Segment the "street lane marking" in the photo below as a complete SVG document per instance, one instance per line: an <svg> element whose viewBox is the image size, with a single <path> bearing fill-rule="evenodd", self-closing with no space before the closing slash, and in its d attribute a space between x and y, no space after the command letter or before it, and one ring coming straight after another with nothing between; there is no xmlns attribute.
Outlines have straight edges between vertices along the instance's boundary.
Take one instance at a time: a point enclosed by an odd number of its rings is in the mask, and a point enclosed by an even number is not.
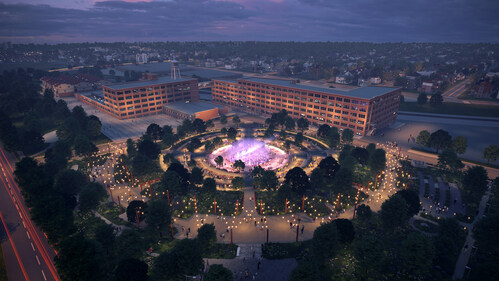
<svg viewBox="0 0 499 281"><path fill-rule="evenodd" d="M31 245L34 252L35 250L33 243L31 241Z"/></svg>
<svg viewBox="0 0 499 281"><path fill-rule="evenodd" d="M31 238L27 230L26 233L28 237L28 239L32 240L31 239Z"/></svg>
<svg viewBox="0 0 499 281"><path fill-rule="evenodd" d="M43 270L41 270L42 274L44 278L44 280L48 280L47 279Z"/></svg>
<svg viewBox="0 0 499 281"><path fill-rule="evenodd" d="M36 258L39 265L41 265L40 261L37 255L35 255Z"/></svg>

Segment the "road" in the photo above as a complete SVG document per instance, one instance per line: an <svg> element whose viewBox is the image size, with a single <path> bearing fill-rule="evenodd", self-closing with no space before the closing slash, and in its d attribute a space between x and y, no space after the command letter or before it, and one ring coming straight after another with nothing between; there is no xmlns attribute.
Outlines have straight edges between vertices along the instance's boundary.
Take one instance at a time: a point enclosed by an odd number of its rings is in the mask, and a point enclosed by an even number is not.
<svg viewBox="0 0 499 281"><path fill-rule="evenodd" d="M13 172L15 157L9 153L5 152L0 145L0 210L2 217L1 231L3 239L2 244L7 271L9 280L15 281L20 280L40 281L52 280L56 281L60 280L57 274L53 261L56 254L49 244L43 233L34 224L30 219L28 209L25 205L18 186L14 179Z"/></svg>
<svg viewBox="0 0 499 281"><path fill-rule="evenodd" d="M467 88L467 87L470 83L471 82L469 78L468 78L451 87L442 94L444 101L455 102L461 102L463 101L457 99Z"/></svg>

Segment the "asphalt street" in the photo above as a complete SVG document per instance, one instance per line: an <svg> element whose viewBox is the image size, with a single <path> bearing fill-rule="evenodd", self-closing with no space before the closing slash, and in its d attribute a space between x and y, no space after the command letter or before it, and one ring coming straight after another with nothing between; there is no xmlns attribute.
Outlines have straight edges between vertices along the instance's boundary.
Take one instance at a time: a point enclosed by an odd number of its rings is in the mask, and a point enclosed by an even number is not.
<svg viewBox="0 0 499 281"><path fill-rule="evenodd" d="M28 213L28 209L25 205L16 183L12 174L12 168L15 161L14 156L9 153L4 152L3 147L0 147L0 186L0 211L4 218L6 227L12 239L8 237L4 224L1 224L2 246L9 280L44 280L60 280L56 272L53 264L53 260L55 253L48 243L46 237L31 221Z"/></svg>

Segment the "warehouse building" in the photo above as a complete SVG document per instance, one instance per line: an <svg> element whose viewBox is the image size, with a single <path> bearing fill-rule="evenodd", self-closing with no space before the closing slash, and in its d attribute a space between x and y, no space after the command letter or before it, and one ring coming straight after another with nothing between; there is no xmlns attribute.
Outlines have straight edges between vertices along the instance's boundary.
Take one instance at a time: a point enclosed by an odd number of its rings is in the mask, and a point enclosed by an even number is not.
<svg viewBox="0 0 499 281"><path fill-rule="evenodd" d="M299 84L294 81L257 78L241 78L239 79L215 79L212 91L212 101L217 104L225 105L246 112L263 116L268 116L283 109L287 110L293 118L298 119L302 117L307 119L314 125L326 124L342 129L350 128L357 136L371 135L376 129L380 129L388 126L396 121L400 99L401 88L377 87L364 87L346 91Z"/></svg>

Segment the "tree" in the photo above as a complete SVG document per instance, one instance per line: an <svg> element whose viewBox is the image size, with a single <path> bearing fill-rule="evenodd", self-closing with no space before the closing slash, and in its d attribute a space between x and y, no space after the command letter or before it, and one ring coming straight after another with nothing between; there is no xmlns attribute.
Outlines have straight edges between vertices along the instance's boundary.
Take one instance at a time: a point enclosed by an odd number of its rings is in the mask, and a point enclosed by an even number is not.
<svg viewBox="0 0 499 281"><path fill-rule="evenodd" d="M162 129L159 125L155 123L151 123L147 128L146 130L146 134L150 136L153 140L158 140L162 138L163 134Z"/></svg>
<svg viewBox="0 0 499 281"><path fill-rule="evenodd" d="M158 155L160 154L161 150L158 144L155 143L149 135L143 135L139 141L138 140L137 147L138 153L142 154L153 160L157 159Z"/></svg>
<svg viewBox="0 0 499 281"><path fill-rule="evenodd" d="M343 193L351 189L352 188L353 180L353 171L347 168L343 167L341 167L338 171L333 181L332 182L333 188L333 192L338 193Z"/></svg>
<svg viewBox="0 0 499 281"><path fill-rule="evenodd" d="M362 280L366 280L377 275L375 274L380 271L386 259L385 249L383 243L383 241L374 235L368 234L361 237L357 240L354 245L353 254L359 263L359 271L361 276L364 277Z"/></svg>
<svg viewBox="0 0 499 281"><path fill-rule="evenodd" d="M176 139L171 126L165 125L162 129L162 134L161 139L164 144L169 147L169 146L173 145Z"/></svg>
<svg viewBox="0 0 499 281"><path fill-rule="evenodd" d="M407 221L408 217L407 212L407 204L404 198L400 195L394 195L384 202L381 207L381 212L380 214L381 220L386 228L390 230L398 227L403 225Z"/></svg>
<svg viewBox="0 0 499 281"><path fill-rule="evenodd" d="M440 106L444 100L444 99L441 94L437 93L432 95L431 94L430 100L430 104L434 106Z"/></svg>
<svg viewBox="0 0 499 281"><path fill-rule="evenodd" d="M205 122L206 128L213 128L215 126L213 120L209 120Z"/></svg>
<svg viewBox="0 0 499 281"><path fill-rule="evenodd" d="M356 213L356 217L360 219L361 220L367 220L371 218L372 214L371 208L368 205L362 204L361 205L357 207Z"/></svg>
<svg viewBox="0 0 499 281"><path fill-rule="evenodd" d="M90 138L94 138L98 137L101 134L102 124L98 119L89 119L86 126L87 133Z"/></svg>
<svg viewBox="0 0 499 281"><path fill-rule="evenodd" d="M466 152L467 146L467 140L466 138L461 136L458 136L454 138L452 142L452 148L455 152L457 154L463 154Z"/></svg>
<svg viewBox="0 0 499 281"><path fill-rule="evenodd" d="M84 213L88 212L97 208L101 201L103 201L107 194L105 190L101 184L97 183L90 183L81 189L79 197L79 209Z"/></svg>
<svg viewBox="0 0 499 281"><path fill-rule="evenodd" d="M419 196L417 192L411 189L406 189L408 190L401 190L396 193L396 195L399 195L403 197L406 202L407 209L407 213L408 217L411 217L419 213L419 212L421 208L421 204L419 198Z"/></svg>
<svg viewBox="0 0 499 281"><path fill-rule="evenodd" d="M207 192L216 192L217 189L216 182L213 178L205 178L203 183L203 187L201 188Z"/></svg>
<svg viewBox="0 0 499 281"><path fill-rule="evenodd" d="M241 160L236 160L235 162L234 160L233 167L235 169L239 169L237 170L241 171L245 169L245 163Z"/></svg>
<svg viewBox="0 0 499 281"><path fill-rule="evenodd" d="M155 161L146 156L142 154L138 154L132 159L131 163L133 174L136 177L140 177L144 176L152 171L156 170L157 168Z"/></svg>
<svg viewBox="0 0 499 281"><path fill-rule="evenodd" d="M205 274L204 279L206 281L233 281L233 273L222 265L218 264L214 264L210 266L209 271Z"/></svg>
<svg viewBox="0 0 499 281"><path fill-rule="evenodd" d="M198 230L198 234L197 239L199 243L202 248L202 253L206 256L215 244L217 240L215 227L213 223L210 224L203 224Z"/></svg>
<svg viewBox="0 0 499 281"><path fill-rule="evenodd" d="M236 177L231 180L232 187L235 189L240 189L244 187L245 183L243 178L241 177Z"/></svg>
<svg viewBox="0 0 499 281"><path fill-rule="evenodd" d="M304 137L302 133L300 133L302 132L298 133L295 135L295 139L294 141L297 146L300 146L304 140Z"/></svg>
<svg viewBox="0 0 499 281"><path fill-rule="evenodd" d="M262 175L265 170L259 165L258 165L256 166L255 166L251 172L251 174L253 177L257 177Z"/></svg>
<svg viewBox="0 0 499 281"><path fill-rule="evenodd" d="M264 170L257 176L256 177L254 181L255 186L256 186L263 189L274 190L276 189L279 183L278 179L275 172L271 170Z"/></svg>
<svg viewBox="0 0 499 281"><path fill-rule="evenodd" d="M376 149L370 157L369 160L369 166L374 173L377 174L384 170L386 166L386 152L382 149Z"/></svg>
<svg viewBox="0 0 499 281"><path fill-rule="evenodd" d="M479 248L483 249L487 249L487 251L492 252L497 252L499 249L499 243L497 239L497 234L499 230L499 214L495 213L482 218L475 226L473 230L473 237L476 241Z"/></svg>
<svg viewBox="0 0 499 281"><path fill-rule="evenodd" d="M209 140L206 140L203 144L205 148L205 152L207 153L211 153L215 148L215 146L213 142Z"/></svg>
<svg viewBox="0 0 499 281"><path fill-rule="evenodd" d="M142 221L145 219L147 211L147 205L148 204L143 201L139 200L132 200L127 207L126 212L127 217L128 221L133 223L136 222L137 216L138 215L139 220Z"/></svg>
<svg viewBox="0 0 499 281"><path fill-rule="evenodd" d="M114 226L107 224L101 224L96 228L95 233L95 237L96 241L100 243L100 244L108 253L109 255L110 250L112 250L115 243L116 238L114 232Z"/></svg>
<svg viewBox="0 0 499 281"><path fill-rule="evenodd" d="M204 121L202 119L196 118L192 123L193 130L198 133L202 133L206 131L206 125Z"/></svg>
<svg viewBox="0 0 499 281"><path fill-rule="evenodd" d="M99 246L96 242L85 238L80 234L69 237L60 243L58 254L55 258L56 269L62 280L77 280L86 281L101 280L104 274L104 267L105 261Z"/></svg>
<svg viewBox="0 0 499 281"><path fill-rule="evenodd" d="M487 189L487 184L488 180L487 171L481 166L474 166L469 168L465 171L464 176L462 180L463 190L462 189L464 199L467 204L471 207L472 206L477 207L483 195Z"/></svg>
<svg viewBox="0 0 499 281"><path fill-rule="evenodd" d="M55 186L54 184L55 189L66 197L67 196L69 197L74 196L80 192L83 187L86 183L86 177L83 173L70 169L66 169L68 170L63 170L58 173L55 178Z"/></svg>
<svg viewBox="0 0 499 281"><path fill-rule="evenodd" d="M137 150L135 142L131 139L127 139L126 143L127 145L127 153L129 158L132 158L136 156L137 154Z"/></svg>
<svg viewBox="0 0 499 281"><path fill-rule="evenodd" d="M140 258L145 250L145 245L142 237L136 230L132 229L124 229L121 233L116 239L117 251L118 256L123 259L128 258Z"/></svg>
<svg viewBox="0 0 499 281"><path fill-rule="evenodd" d="M376 149L376 144L372 143L369 143L366 147L366 149L369 153L371 155Z"/></svg>
<svg viewBox="0 0 499 281"><path fill-rule="evenodd" d="M148 265L144 262L138 259L132 258L124 259L120 261L115 271L115 279L122 281L146 281L149 279L148 272Z"/></svg>
<svg viewBox="0 0 499 281"><path fill-rule="evenodd" d="M336 226L338 231L339 237L339 241L342 243L349 243L353 241L355 237L355 232L354 227L351 221L347 219L336 219L332 221Z"/></svg>
<svg viewBox="0 0 499 281"><path fill-rule="evenodd" d="M288 171L285 177L285 182L291 189L292 190L299 193L300 194L304 194L309 188L310 190L310 184L309 179L305 172L300 167L296 167Z"/></svg>
<svg viewBox="0 0 499 281"><path fill-rule="evenodd" d="M308 130L310 123L308 120L302 117L303 118L298 119L297 124L298 129L303 132L303 131Z"/></svg>
<svg viewBox="0 0 499 281"><path fill-rule="evenodd" d="M227 132L227 137L228 139L235 140L237 136L237 130L235 128L231 127L230 127Z"/></svg>
<svg viewBox="0 0 499 281"><path fill-rule="evenodd" d="M416 143L421 146L427 146L429 145L430 135L429 131L425 130L422 130L418 135L416 139Z"/></svg>
<svg viewBox="0 0 499 281"><path fill-rule="evenodd" d="M171 252L166 252L160 255L155 261L153 267L152 274L153 280L185 280L185 275L193 276L198 274L202 268L203 262L201 248L197 239L183 239L177 244Z"/></svg>
<svg viewBox="0 0 499 281"><path fill-rule="evenodd" d="M240 123L241 122L240 118L236 115L234 117L233 115L232 121L236 126L237 127Z"/></svg>
<svg viewBox="0 0 499 281"><path fill-rule="evenodd" d="M22 135L23 152L26 154L32 154L37 152L43 149L43 145L45 144L44 139L40 132L32 130L28 130L30 131L25 131Z"/></svg>
<svg viewBox="0 0 499 281"><path fill-rule="evenodd" d="M339 236L336 224L331 222L318 226L314 232L312 242L312 249L314 256L318 261L323 262L335 256L339 246L338 244Z"/></svg>
<svg viewBox="0 0 499 281"><path fill-rule="evenodd" d="M317 136L325 138L327 135L331 127L330 126L326 124L321 124L323 125L320 125L317 131Z"/></svg>
<svg viewBox="0 0 499 281"><path fill-rule="evenodd" d="M293 118L289 116L288 115L285 119L285 126L286 130L290 130L291 131L295 129L295 122Z"/></svg>
<svg viewBox="0 0 499 281"><path fill-rule="evenodd" d="M341 137L342 142L347 143L352 143L353 141L354 132L350 129L349 130L348 128L343 130Z"/></svg>
<svg viewBox="0 0 499 281"><path fill-rule="evenodd" d="M440 93L436 93L431 96L429 101L432 106L438 106L442 105L443 102L443 98L441 94Z"/></svg>
<svg viewBox="0 0 499 281"><path fill-rule="evenodd" d="M448 148L444 150L439 154L438 158L438 162L440 166L445 170L448 166L451 170L455 171L464 168L464 165L454 151L453 149Z"/></svg>
<svg viewBox="0 0 499 281"><path fill-rule="evenodd" d="M200 168L196 167L194 167L191 172L190 179L191 183L196 184L202 184L202 183L204 179L203 172Z"/></svg>
<svg viewBox="0 0 499 281"><path fill-rule="evenodd" d="M183 187L187 187L188 184L190 179L190 175L187 169L181 164L177 162L173 163L168 167L167 172L169 171L173 171L176 172L179 177L181 184L182 182Z"/></svg>
<svg viewBox="0 0 499 281"><path fill-rule="evenodd" d="M431 242L427 237L422 234L415 232L411 232L408 236L402 243L402 252L403 268L412 276L425 276L428 272L432 264L433 259L434 255L434 250L433 246Z"/></svg>
<svg viewBox="0 0 499 281"><path fill-rule="evenodd" d="M202 144L199 138L195 137L194 139L193 137L187 146L187 148L190 152L194 152L194 150L202 146Z"/></svg>
<svg viewBox="0 0 499 281"><path fill-rule="evenodd" d="M335 147L339 145L340 143L340 133L336 127L331 127L328 132L326 137L327 143L330 147Z"/></svg>
<svg viewBox="0 0 499 281"><path fill-rule="evenodd" d="M224 125L227 124L227 117L225 115L221 115L220 119L220 123Z"/></svg>
<svg viewBox="0 0 499 281"><path fill-rule="evenodd" d="M499 155L499 147L495 145L488 145L483 151L483 158L487 160L487 163L494 162L496 161Z"/></svg>
<svg viewBox="0 0 499 281"><path fill-rule="evenodd" d="M214 162L218 165L216 166L221 166L223 164L224 160L224 158L220 155L218 156L214 159Z"/></svg>
<svg viewBox="0 0 499 281"><path fill-rule="evenodd" d="M322 159L318 166L318 168L322 170L324 172L324 176L331 180L335 179L335 174L337 173L340 168L340 166L336 160L331 156L325 157L327 158Z"/></svg>
<svg viewBox="0 0 499 281"><path fill-rule="evenodd" d="M161 199L159 200L149 201L147 208L147 213L145 219L147 226L147 230L151 233L155 233L168 230L172 221L171 218L171 212L170 207L166 199Z"/></svg>
<svg viewBox="0 0 499 281"><path fill-rule="evenodd" d="M360 147L355 147L351 152L351 156L353 156L359 163L363 165L367 165L368 164L369 156L370 155L367 149Z"/></svg>
<svg viewBox="0 0 499 281"><path fill-rule="evenodd" d="M422 93L421 92L418 96L417 100L418 104L426 104L426 103L428 99L426 94Z"/></svg>
<svg viewBox="0 0 499 281"><path fill-rule="evenodd" d="M429 147L435 148L437 153L438 153L440 149L443 149L451 147L452 143L452 138L448 132L440 129L431 134L429 140Z"/></svg>
<svg viewBox="0 0 499 281"><path fill-rule="evenodd" d="M74 146L75 154L81 156L88 155L95 151L95 147L87 136L83 135L79 134L81 135L76 136L74 140Z"/></svg>

